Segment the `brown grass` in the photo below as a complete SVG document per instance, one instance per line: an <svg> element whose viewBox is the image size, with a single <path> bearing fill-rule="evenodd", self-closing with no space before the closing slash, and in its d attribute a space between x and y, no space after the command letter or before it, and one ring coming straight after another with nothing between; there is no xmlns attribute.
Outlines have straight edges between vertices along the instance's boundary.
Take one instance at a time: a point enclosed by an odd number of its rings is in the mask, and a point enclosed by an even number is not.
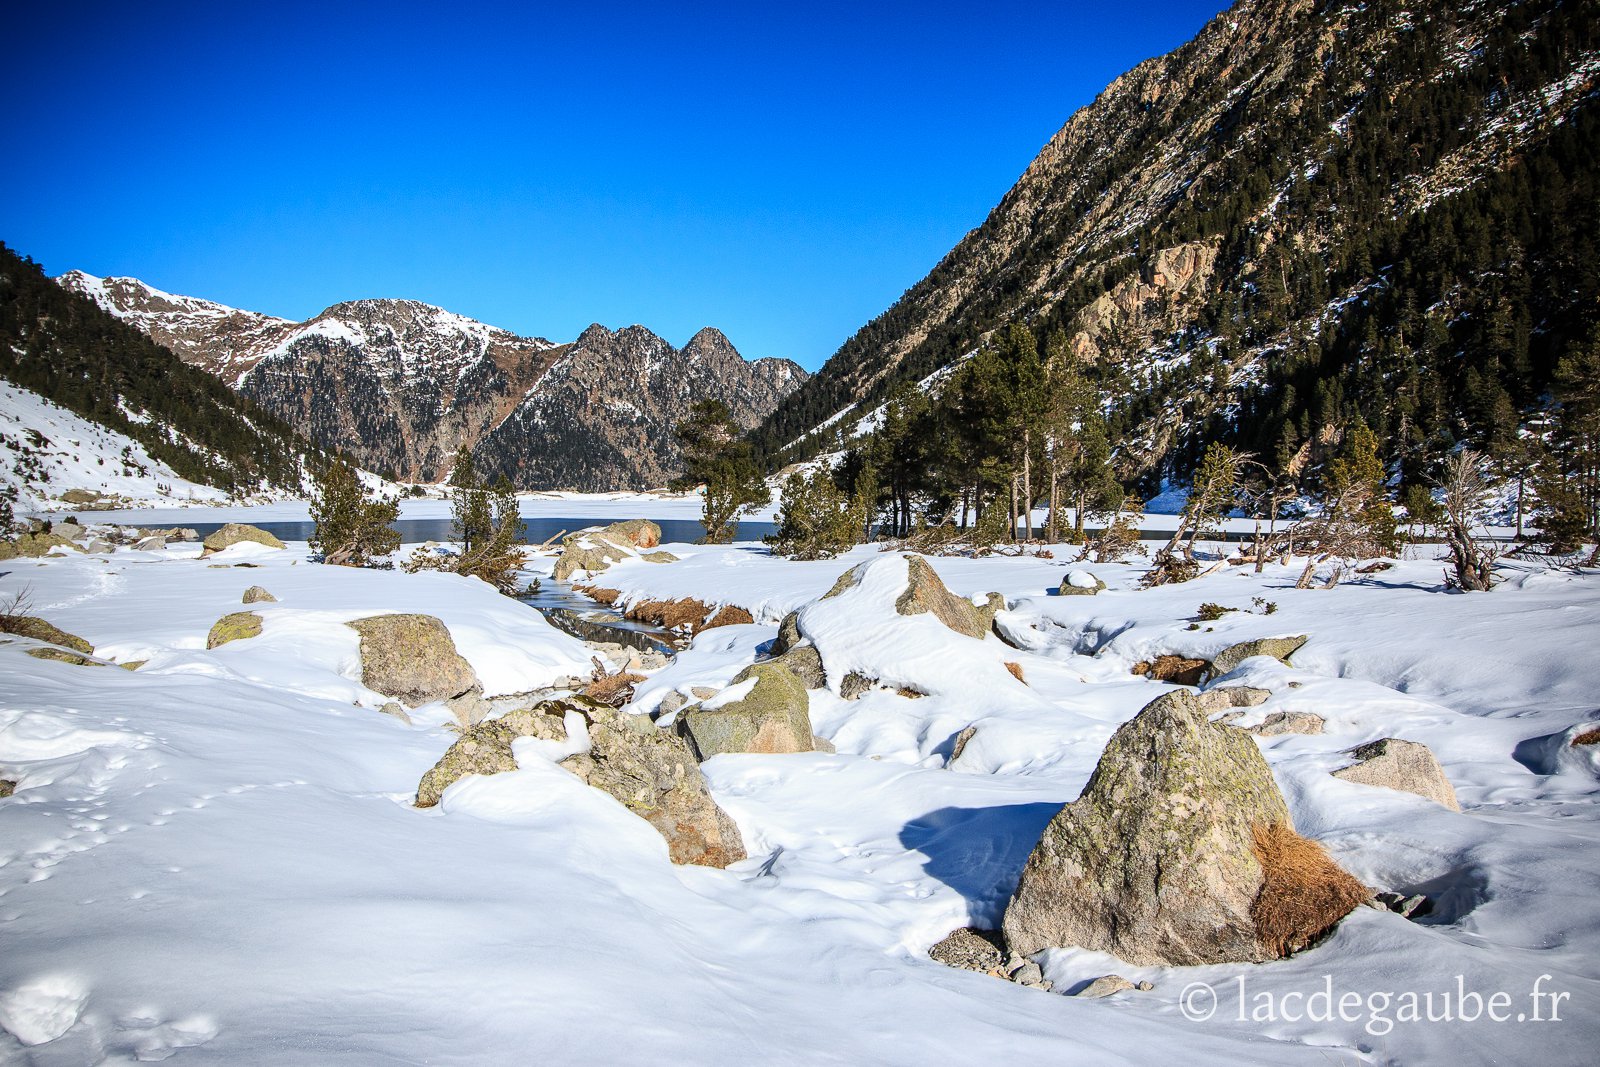
<svg viewBox="0 0 1600 1067"><path fill-rule="evenodd" d="M1332 930L1343 917L1370 896L1365 886L1335 863L1320 844L1302 837L1284 822L1254 827L1254 851L1264 873L1264 883L1252 907L1258 941L1279 958L1313 945Z"/></svg>
<svg viewBox="0 0 1600 1067"><path fill-rule="evenodd" d="M1600 743L1600 729L1593 729L1580 734L1573 738L1571 742L1571 746L1585 746Z"/></svg>
<svg viewBox="0 0 1600 1067"><path fill-rule="evenodd" d="M584 695L601 703L613 706L620 706L632 699L634 685L645 680L644 676L625 672L600 677L589 683L583 690Z"/></svg>
<svg viewBox="0 0 1600 1067"><path fill-rule="evenodd" d="M728 625L753 623L754 619L750 612L743 608L735 605L727 605L719 609L713 617L704 623L701 629L709 629Z"/></svg>
<svg viewBox="0 0 1600 1067"><path fill-rule="evenodd" d="M710 606L694 599L687 598L679 600L644 600L629 608L626 614L630 618L671 629L687 628L692 632L698 631L712 610Z"/></svg>
<svg viewBox="0 0 1600 1067"><path fill-rule="evenodd" d="M1133 666L1131 673L1160 681L1183 685L1200 685L1210 665L1209 661L1201 659L1190 659L1171 654L1160 656L1154 662L1141 661Z"/></svg>
<svg viewBox="0 0 1600 1067"><path fill-rule="evenodd" d="M1007 660L1004 664L1005 668L1020 682L1026 683L1021 664Z"/></svg>
<svg viewBox="0 0 1600 1067"><path fill-rule="evenodd" d="M619 590L593 586L573 585L575 590L605 605L612 605L620 598L621 594Z"/></svg>

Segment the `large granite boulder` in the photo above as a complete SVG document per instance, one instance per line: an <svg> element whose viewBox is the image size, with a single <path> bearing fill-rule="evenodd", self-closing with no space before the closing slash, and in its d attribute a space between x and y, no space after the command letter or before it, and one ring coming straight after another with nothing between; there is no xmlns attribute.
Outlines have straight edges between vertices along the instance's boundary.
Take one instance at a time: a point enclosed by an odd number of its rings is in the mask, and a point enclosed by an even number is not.
<svg viewBox="0 0 1600 1067"><path fill-rule="evenodd" d="M1229 646L1211 660L1211 677L1218 677L1228 674L1250 657L1264 655L1274 657L1288 666L1290 656L1307 643L1308 635L1256 639Z"/></svg>
<svg viewBox="0 0 1600 1067"><path fill-rule="evenodd" d="M725 753L752 753L771 754L813 751L813 732L810 724L808 696L804 682L785 665L774 660L751 665L741 672L724 692L743 692L736 698L720 704L718 698L682 710L677 717L678 729L700 761Z"/></svg>
<svg viewBox="0 0 1600 1067"><path fill-rule="evenodd" d="M211 650L233 641L253 638L259 636L262 631L263 619L259 614L252 612L236 612L225 616L212 626L208 634L206 647Z"/></svg>
<svg viewBox="0 0 1600 1067"><path fill-rule="evenodd" d="M395 698L410 707L461 696L478 686L478 680L471 666L459 654L448 630L440 620L432 616L417 614L391 614L364 618L347 624L359 633L363 684L381 694Z"/></svg>
<svg viewBox="0 0 1600 1067"><path fill-rule="evenodd" d="M30 532L9 541L0 540L0 560L20 557L27 558L40 558L46 556L56 547L63 547L80 553L84 550L69 539L58 534L49 532Z"/></svg>
<svg viewBox="0 0 1600 1067"><path fill-rule="evenodd" d="M277 537L252 525L235 523L229 523L207 536L203 541L202 558L241 543L254 543L277 549L286 548L285 544Z"/></svg>
<svg viewBox="0 0 1600 1067"><path fill-rule="evenodd" d="M657 524L648 520L637 519L618 522L599 529L579 531L564 538L562 555L557 560L553 573L556 580L566 581L579 572L593 574L606 570L611 564L637 554L650 562L670 562L676 559L670 553L656 552L641 555L641 550L655 548L660 542L661 531Z"/></svg>
<svg viewBox="0 0 1600 1067"><path fill-rule="evenodd" d="M484 722L468 730L420 781L416 801L417 807L434 807L448 786L469 774L492 774L517 769L512 743L521 736L553 741L568 741L565 719L573 711L582 716L588 735L590 751L563 759L560 765L591 786L605 792L651 824L667 842L670 857L674 863L724 867L747 856L737 827L712 799L694 757L682 739L654 725L647 716L630 715L583 698L557 699Z"/></svg>
<svg viewBox="0 0 1600 1067"><path fill-rule="evenodd" d="M1392 738L1384 738L1358 747L1348 753L1358 762L1333 772L1333 777L1360 784L1409 792L1435 802L1453 811L1461 810L1453 787L1432 752L1423 744Z"/></svg>
<svg viewBox="0 0 1600 1067"><path fill-rule="evenodd" d="M1287 807L1254 740L1240 730L1209 722L1191 693L1179 690L1156 699L1113 735L1081 797L1058 812L1030 857L1003 921L1011 950L1027 956L1046 948L1073 946L1110 953L1134 965L1192 965L1269 960L1316 940L1365 897L1365 891L1315 845L1294 834ZM1302 873L1282 870L1283 848L1261 849L1287 840L1301 844ZM1298 900L1312 903L1301 910L1285 906Z"/></svg>
<svg viewBox="0 0 1600 1067"><path fill-rule="evenodd" d="M9 633L63 647L85 655L93 655L94 647L84 639L61 629L38 617L17 615L0 615L0 633Z"/></svg>

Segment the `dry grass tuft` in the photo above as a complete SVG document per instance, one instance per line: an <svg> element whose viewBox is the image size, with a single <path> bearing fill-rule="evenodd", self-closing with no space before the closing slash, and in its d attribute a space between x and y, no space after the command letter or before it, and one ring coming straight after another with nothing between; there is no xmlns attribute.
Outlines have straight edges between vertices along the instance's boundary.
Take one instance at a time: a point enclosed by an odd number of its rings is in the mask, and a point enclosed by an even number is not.
<svg viewBox="0 0 1600 1067"><path fill-rule="evenodd" d="M1154 680L1183 685L1200 685L1211 666L1208 660L1187 658L1169 654L1158 657L1154 662L1141 661L1133 666L1131 673Z"/></svg>
<svg viewBox="0 0 1600 1067"><path fill-rule="evenodd" d="M709 629L728 625L753 623L754 619L750 612L743 608L735 605L727 605L719 609L714 616L703 625L700 629Z"/></svg>
<svg viewBox="0 0 1600 1067"><path fill-rule="evenodd" d="M620 598L621 594L619 590L593 586L573 585L575 590L605 605L612 605Z"/></svg>
<svg viewBox="0 0 1600 1067"><path fill-rule="evenodd" d="M635 684L645 680L644 676L626 672L621 672L616 674L603 676L595 679L584 688L583 695L604 704L619 707L629 702L632 698Z"/></svg>
<svg viewBox="0 0 1600 1067"><path fill-rule="evenodd" d="M1370 897L1366 887L1333 861L1321 845L1298 835L1286 822L1254 827L1254 851L1264 873L1264 883L1251 909L1259 942L1279 958L1311 946L1328 934L1347 913Z"/></svg>
<svg viewBox="0 0 1600 1067"><path fill-rule="evenodd" d="M1600 729L1593 729L1582 733L1573 738L1571 742L1571 746L1583 746L1600 744Z"/></svg>
<svg viewBox="0 0 1600 1067"><path fill-rule="evenodd" d="M1004 664L1005 668L1020 682L1026 683L1022 667L1018 662L1006 661Z"/></svg>
<svg viewBox="0 0 1600 1067"><path fill-rule="evenodd" d="M679 600L644 600L629 608L626 614L630 618L671 629L687 629L691 632L698 632L712 608L697 600L687 598Z"/></svg>

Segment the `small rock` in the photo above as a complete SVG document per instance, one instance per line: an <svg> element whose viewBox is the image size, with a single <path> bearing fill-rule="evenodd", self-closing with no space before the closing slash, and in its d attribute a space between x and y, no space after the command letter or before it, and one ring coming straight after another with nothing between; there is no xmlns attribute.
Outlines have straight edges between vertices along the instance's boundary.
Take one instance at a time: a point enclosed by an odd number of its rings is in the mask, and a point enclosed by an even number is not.
<svg viewBox="0 0 1600 1067"><path fill-rule="evenodd" d="M1136 984L1135 988L1140 991L1151 991L1155 988L1153 983L1147 980L1141 980Z"/></svg>
<svg viewBox="0 0 1600 1067"><path fill-rule="evenodd" d="M1305 735L1316 735L1324 733L1325 719L1313 713L1298 711L1276 711L1268 714L1260 724L1243 728L1251 733L1266 737L1294 734Z"/></svg>
<svg viewBox="0 0 1600 1067"><path fill-rule="evenodd" d="M16 783L10 780L0 779L0 798L11 797L14 793Z"/></svg>
<svg viewBox="0 0 1600 1067"><path fill-rule="evenodd" d="M262 631L263 616L252 612L238 612L225 616L212 626L208 634L206 648L214 649L230 642L257 637Z"/></svg>
<svg viewBox="0 0 1600 1067"><path fill-rule="evenodd" d="M1000 950L993 932L969 928L958 929L932 947L929 954L932 959L951 967L987 974L998 973L1001 962Z"/></svg>
<svg viewBox="0 0 1600 1067"><path fill-rule="evenodd" d="M1435 802L1453 811L1461 811L1452 785L1430 749L1419 743L1392 738L1384 738L1359 747L1349 752L1358 762L1332 773L1334 777L1355 783L1409 792Z"/></svg>
<svg viewBox="0 0 1600 1067"><path fill-rule="evenodd" d="M1042 970L1036 962L1028 961L1010 974L1011 980L1022 985L1033 985L1044 981Z"/></svg>
<svg viewBox="0 0 1600 1067"><path fill-rule="evenodd" d="M858 672L851 672L842 679L840 687L840 696L846 700L855 700L876 686L876 680L868 677Z"/></svg>
<svg viewBox="0 0 1600 1067"><path fill-rule="evenodd" d="M952 744L951 754L947 762L947 767L956 762L964 752L967 746L975 736L977 731L976 726L969 725L957 733Z"/></svg>
<svg viewBox="0 0 1600 1067"><path fill-rule="evenodd" d="M1108 588L1105 583L1086 571L1075 570L1068 573L1063 579L1058 589L1058 595L1094 595Z"/></svg>
<svg viewBox="0 0 1600 1067"><path fill-rule="evenodd" d="M704 700L709 699L717 694L718 690L716 688L703 686L692 686L690 689L690 695L698 700Z"/></svg>
<svg viewBox="0 0 1600 1067"><path fill-rule="evenodd" d="M134 543L133 548L139 551L165 551L168 539L159 535L152 535L143 538Z"/></svg>
<svg viewBox="0 0 1600 1067"><path fill-rule="evenodd" d="M404 706L394 701L385 702L378 710L382 713L396 718L411 726L412 721Z"/></svg>
<svg viewBox="0 0 1600 1067"><path fill-rule="evenodd" d="M1198 694L1196 698L1202 711L1208 714L1233 708L1241 708L1259 706L1272 696L1269 690L1246 686L1226 686L1205 691Z"/></svg>
<svg viewBox="0 0 1600 1067"><path fill-rule="evenodd" d="M829 754L836 754L836 748L833 742L820 736L814 734L812 738L813 751L822 752Z"/></svg>
<svg viewBox="0 0 1600 1067"><path fill-rule="evenodd" d="M260 603L277 602L277 598L260 585L253 585L246 590L242 598L242 603L249 604Z"/></svg>
<svg viewBox="0 0 1600 1067"><path fill-rule="evenodd" d="M1111 974L1096 979L1074 995L1079 998L1090 999L1098 999L1108 997L1120 992L1136 988L1133 983L1119 975Z"/></svg>

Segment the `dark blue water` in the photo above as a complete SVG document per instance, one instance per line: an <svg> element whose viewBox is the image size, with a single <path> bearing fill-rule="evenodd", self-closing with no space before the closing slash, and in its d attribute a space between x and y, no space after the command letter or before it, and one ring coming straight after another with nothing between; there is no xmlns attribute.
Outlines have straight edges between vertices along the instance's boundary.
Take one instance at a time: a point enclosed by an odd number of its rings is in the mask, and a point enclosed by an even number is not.
<svg viewBox="0 0 1600 1067"><path fill-rule="evenodd" d="M613 520L594 518L570 518L535 516L522 516L526 526L523 543L540 544L559 533L606 525ZM403 545L431 541L447 541L451 539L451 520L447 518L431 519L401 519L392 526L400 532ZM692 519L653 520L662 528L662 542L692 543L704 536L704 525ZM306 541L314 532L314 523L307 521L266 521L252 524L286 541ZM740 522L737 540L756 541L776 530L775 524L768 522ZM224 523L182 522L175 525L195 529L202 538L220 528Z"/></svg>

